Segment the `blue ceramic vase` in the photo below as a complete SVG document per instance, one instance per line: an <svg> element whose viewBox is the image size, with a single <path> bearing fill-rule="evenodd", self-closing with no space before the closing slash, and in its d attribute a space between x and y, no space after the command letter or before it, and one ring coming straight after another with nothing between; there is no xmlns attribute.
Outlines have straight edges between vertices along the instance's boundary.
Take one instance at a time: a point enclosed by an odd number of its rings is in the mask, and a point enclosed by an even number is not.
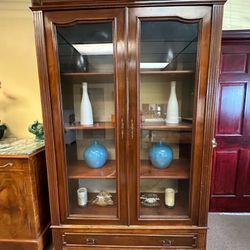
<svg viewBox="0 0 250 250"><path fill-rule="evenodd" d="M149 158L152 164L157 168L166 168L169 166L173 159L173 151L167 144L161 142L154 144L149 150Z"/></svg>
<svg viewBox="0 0 250 250"><path fill-rule="evenodd" d="M101 144L100 145L97 141L93 141L95 142L93 143L85 149L84 153L84 157L85 161L89 167L94 168L101 168L106 162L108 157L108 153L106 148Z"/></svg>

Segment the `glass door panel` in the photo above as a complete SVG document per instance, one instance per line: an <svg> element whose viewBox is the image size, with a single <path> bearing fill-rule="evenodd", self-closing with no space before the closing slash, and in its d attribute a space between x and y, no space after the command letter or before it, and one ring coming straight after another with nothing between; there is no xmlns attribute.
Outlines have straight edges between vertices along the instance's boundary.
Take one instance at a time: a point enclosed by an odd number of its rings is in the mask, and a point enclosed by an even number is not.
<svg viewBox="0 0 250 250"><path fill-rule="evenodd" d="M142 20L140 28L140 131L140 195L139 199L141 219L165 219L179 217L187 217L189 213L189 195L192 146L192 139L193 125L192 127L194 101L197 48L198 23L187 23L176 20Z"/></svg>
<svg viewBox="0 0 250 250"><path fill-rule="evenodd" d="M91 23L81 23L68 26L57 26L56 32L57 36L59 60L60 62L61 92L62 105L64 124L64 138L66 161L66 168L65 170L68 187L68 207L70 215L80 216L86 219L97 218L115 218L118 216L117 209L117 159L116 144L117 139L116 132L116 89L113 76L114 69L113 62L113 26L112 22L95 22Z"/></svg>

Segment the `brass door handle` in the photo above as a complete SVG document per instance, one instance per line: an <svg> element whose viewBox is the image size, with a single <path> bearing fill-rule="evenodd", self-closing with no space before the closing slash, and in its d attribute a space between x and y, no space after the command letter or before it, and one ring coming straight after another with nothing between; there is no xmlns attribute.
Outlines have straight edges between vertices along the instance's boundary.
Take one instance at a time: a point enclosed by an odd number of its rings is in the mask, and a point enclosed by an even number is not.
<svg viewBox="0 0 250 250"><path fill-rule="evenodd" d="M212 141L212 147L215 148L217 147L217 143L215 138L213 138Z"/></svg>
<svg viewBox="0 0 250 250"><path fill-rule="evenodd" d="M5 168L9 166L10 166L10 167L14 165L13 163L7 163L3 165L0 165L0 168Z"/></svg>

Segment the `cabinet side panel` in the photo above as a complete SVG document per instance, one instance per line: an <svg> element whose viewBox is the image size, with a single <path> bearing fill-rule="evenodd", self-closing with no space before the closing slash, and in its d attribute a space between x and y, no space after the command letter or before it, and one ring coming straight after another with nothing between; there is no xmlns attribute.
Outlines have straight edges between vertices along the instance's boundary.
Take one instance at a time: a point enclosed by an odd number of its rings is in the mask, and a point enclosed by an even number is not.
<svg viewBox="0 0 250 250"><path fill-rule="evenodd" d="M213 137L215 124L215 120L216 94L218 87L219 68L220 50L221 38L222 30L223 6L219 5L213 6L212 24L211 37L210 56L209 61L208 84L207 95L206 100L205 126L204 135L205 137L203 155L203 163L201 187L201 193L199 217L199 226L206 226L209 206L209 198L211 181L212 159L212 146L211 141Z"/></svg>
<svg viewBox="0 0 250 250"><path fill-rule="evenodd" d="M42 152L41 153L35 156L30 159L30 171L33 172L32 180L33 194L33 204L34 208L35 220L37 224L37 230L38 234L41 234L45 228L49 225L50 221L50 214L49 205L48 190L45 159L45 154L46 153Z"/></svg>
<svg viewBox="0 0 250 250"><path fill-rule="evenodd" d="M51 101L49 87L49 80L47 66L47 59L45 46L44 25L43 19L43 15L42 11L34 11L33 15L35 30L36 49L38 66L39 77L41 98L42 105L44 126L45 136L46 160L48 178L49 186L49 192L50 204L51 218L52 224L59 224L60 222L59 210L58 191L56 168L55 152L53 126L52 122Z"/></svg>

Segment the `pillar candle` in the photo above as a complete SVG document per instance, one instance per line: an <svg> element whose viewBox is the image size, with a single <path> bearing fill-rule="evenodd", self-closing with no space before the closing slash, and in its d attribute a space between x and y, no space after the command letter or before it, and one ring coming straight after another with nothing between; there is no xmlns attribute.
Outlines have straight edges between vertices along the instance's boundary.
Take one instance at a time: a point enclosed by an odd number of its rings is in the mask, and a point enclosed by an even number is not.
<svg viewBox="0 0 250 250"><path fill-rule="evenodd" d="M85 206L87 203L87 188L83 187L79 188L77 191L78 201L78 205L81 206Z"/></svg>
<svg viewBox="0 0 250 250"><path fill-rule="evenodd" d="M175 190L172 188L166 188L165 191L165 205L170 208L173 208L175 205Z"/></svg>

